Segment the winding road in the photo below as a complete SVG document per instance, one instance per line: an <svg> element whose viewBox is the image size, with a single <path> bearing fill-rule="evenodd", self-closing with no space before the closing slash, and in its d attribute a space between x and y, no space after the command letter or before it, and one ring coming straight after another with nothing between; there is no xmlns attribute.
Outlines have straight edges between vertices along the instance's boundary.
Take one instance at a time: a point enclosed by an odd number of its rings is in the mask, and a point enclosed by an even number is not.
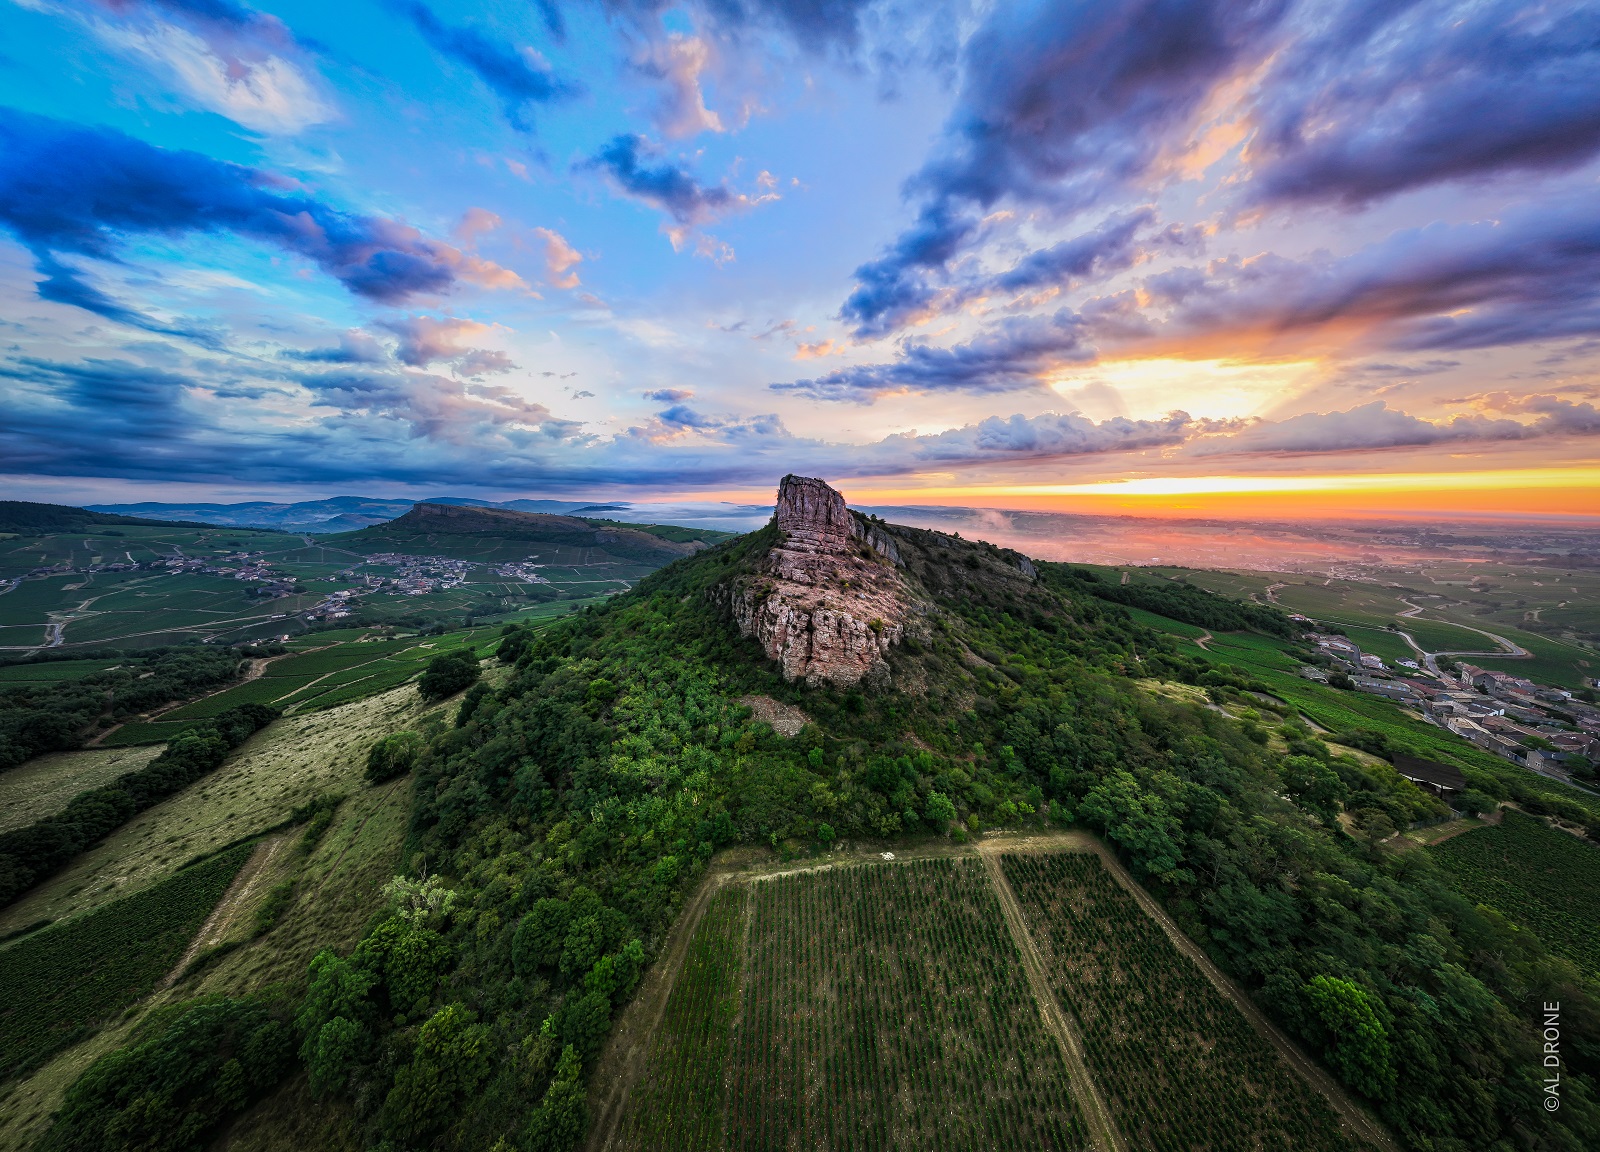
<svg viewBox="0 0 1600 1152"><path fill-rule="evenodd" d="M1505 637L1481 629L1451 621L1439 621L1487 637L1500 646L1496 651L1472 650L1456 650L1429 652L1423 649L1410 633L1396 629L1398 633L1417 654L1429 671L1452 683L1455 678L1447 675L1436 664L1439 656L1514 659L1527 659L1533 656L1531 652ZM1419 617L1425 608L1401 597L1401 602L1407 605L1407 610L1395 614L1402 619Z"/></svg>

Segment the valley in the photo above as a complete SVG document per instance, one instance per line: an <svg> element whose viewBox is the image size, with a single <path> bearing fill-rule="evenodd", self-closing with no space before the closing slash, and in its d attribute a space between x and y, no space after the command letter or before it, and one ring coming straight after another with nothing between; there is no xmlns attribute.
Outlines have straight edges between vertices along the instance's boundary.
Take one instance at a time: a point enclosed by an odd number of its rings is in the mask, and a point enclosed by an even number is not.
<svg viewBox="0 0 1600 1152"><path fill-rule="evenodd" d="M38 828L245 708L271 704L275 714L195 779L123 820L0 909L0 967L26 977L0 1028L17 1061L0 1078L0 1150L78 1148L115 1123L172 1152L168 1125L198 1123L213 1150L514 1148L521 1152L654 1148L913 1147L1200 1150L1421 1148L1456 1122L1415 1106L1456 1082L1528 1084L1529 997L1588 1004L1592 941L1552 896L1594 868L1600 799L1482 749L1388 698L1307 678L1322 636L1285 615L1299 591L1285 575L1072 566L852 513L825 483L793 480L767 529L705 543L664 532L601 542L653 558L663 540L682 552L618 594L441 631L372 624L327 629L240 651L236 678L94 730L98 745L36 756L0 775L0 793L18 804L0 838ZM459 511L363 530L371 556L456 553L503 566L528 543ZM1411 649L1381 622L1386 601L1350 594L1315 617L1391 664ZM131 656L12 663L0 681L35 694L124 672ZM229 1036L254 1036L227 1093L208 1055L179 1081L164 1071L184 1044L228 1052ZM1427 792L1396 768L1410 756L1449 766L1467 791ZM138 1118L102 1089L112 1066L156 1093ZM543 541L582 572L585 544ZM127 954L128 926L149 922L150 947ZM424 697L446 665L471 671Z"/></svg>

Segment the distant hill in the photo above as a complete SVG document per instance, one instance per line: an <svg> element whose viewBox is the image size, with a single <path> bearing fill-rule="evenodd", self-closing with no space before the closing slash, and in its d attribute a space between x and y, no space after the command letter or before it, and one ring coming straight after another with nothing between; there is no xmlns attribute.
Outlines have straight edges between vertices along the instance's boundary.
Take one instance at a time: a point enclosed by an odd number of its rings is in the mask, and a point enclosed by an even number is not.
<svg viewBox="0 0 1600 1152"><path fill-rule="evenodd" d="M411 500L373 498L361 496L339 496L321 500L287 503L264 501L183 504L152 502L93 506L95 512L137 516L154 516L174 521L197 522L234 527L266 527L313 534L329 534L350 531L387 522L405 514L416 502ZM503 505L466 498L440 497L427 502L444 505L509 507L528 512L564 513L586 506L582 501L522 500Z"/></svg>
<svg viewBox="0 0 1600 1152"><path fill-rule="evenodd" d="M91 525L117 525L169 527L173 522L109 513L87 508L20 501L0 501L0 533L28 536L41 536L55 533L79 531Z"/></svg>
<svg viewBox="0 0 1600 1152"><path fill-rule="evenodd" d="M338 496L320 500L285 503L268 501L229 503L174 503L152 502L93 505L94 512L236 527L257 527L319 535L341 533L385 523L405 514L418 500ZM770 516L770 510L756 506L695 502L669 504L542 499L521 499L499 502L474 498L438 496L419 502L436 505L493 508L532 513L575 516L638 524L661 523L736 532L759 528Z"/></svg>
<svg viewBox="0 0 1600 1152"><path fill-rule="evenodd" d="M416 504L406 514L384 524L328 538L329 544L367 553L390 551L418 554L439 554L483 561L514 560L535 554L542 562L587 565L611 561L655 569L699 549L724 534L672 528L652 532L645 528L611 523L597 523L574 517L490 507L429 502Z"/></svg>

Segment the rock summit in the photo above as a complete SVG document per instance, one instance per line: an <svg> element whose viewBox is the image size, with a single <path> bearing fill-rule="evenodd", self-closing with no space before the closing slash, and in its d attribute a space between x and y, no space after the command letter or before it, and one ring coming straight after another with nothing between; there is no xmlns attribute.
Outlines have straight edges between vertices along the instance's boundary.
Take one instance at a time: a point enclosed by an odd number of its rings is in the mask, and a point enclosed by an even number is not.
<svg viewBox="0 0 1600 1152"><path fill-rule="evenodd" d="M779 664L786 679L849 686L864 680L888 680L887 653L903 638L908 621L926 610L898 573L899 553L891 536L878 525L848 508L842 496L821 479L788 475L779 483L774 521L780 537L751 575L740 577L719 589L742 634L758 639L769 657Z"/></svg>

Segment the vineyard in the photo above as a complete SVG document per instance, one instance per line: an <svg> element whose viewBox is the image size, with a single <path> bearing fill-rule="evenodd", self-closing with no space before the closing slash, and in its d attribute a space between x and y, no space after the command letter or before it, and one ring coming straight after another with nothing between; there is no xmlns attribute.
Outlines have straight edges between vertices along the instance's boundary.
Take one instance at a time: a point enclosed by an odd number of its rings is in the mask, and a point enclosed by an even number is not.
<svg viewBox="0 0 1600 1152"><path fill-rule="evenodd" d="M723 1145L723 1113L731 1032L738 1006L746 920L747 886L737 884L726 887L708 906L670 995L662 1021L652 1041L649 1066L658 1072L635 1089L623 1135L623 1146L629 1149L694 1152Z"/></svg>
<svg viewBox="0 0 1600 1152"><path fill-rule="evenodd" d="M6 996L0 1003L0 1080L30 1070L55 1050L75 1041L149 992L176 963L255 847L248 843L216 855L142 891L25 938L0 951L0 965L5 971Z"/></svg>
<svg viewBox="0 0 1600 1152"><path fill-rule="evenodd" d="M1078 1020L1093 1073L1130 1152L1252 1152L1257 1149L1346 1150L1364 1146L1345 1134L1328 1103L1300 1079L1190 959L1182 954L1093 854L1005 855L1003 869L1023 908L1035 943L1045 958L1057 1001Z"/></svg>
<svg viewBox="0 0 1600 1152"><path fill-rule="evenodd" d="M984 869L971 858L837 869L774 878L721 893L699 927L653 1048L650 1067L624 1118L622 1146L630 1148L827 1149L875 1150L897 1148L1069 1150L1089 1147L1060 1048L1044 1025Z"/></svg>
<svg viewBox="0 0 1600 1152"><path fill-rule="evenodd" d="M1571 960L1592 977L1600 977L1600 850L1535 818L1507 808L1501 824L1456 836L1428 850L1461 892L1474 902L1484 904L1533 929L1552 951Z"/></svg>

